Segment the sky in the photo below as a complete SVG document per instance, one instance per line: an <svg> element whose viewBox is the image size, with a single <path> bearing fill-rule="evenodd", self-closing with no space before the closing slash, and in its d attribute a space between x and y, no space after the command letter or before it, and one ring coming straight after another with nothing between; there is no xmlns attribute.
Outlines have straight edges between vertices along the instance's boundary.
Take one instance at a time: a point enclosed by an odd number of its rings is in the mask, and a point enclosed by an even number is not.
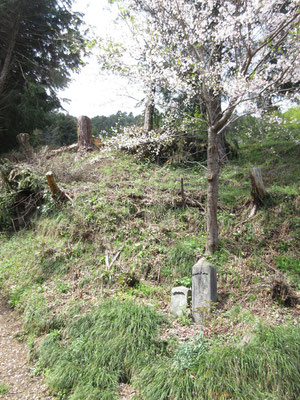
<svg viewBox="0 0 300 400"><path fill-rule="evenodd" d="M59 92L59 96L62 101L63 108L70 114L76 117L85 115L91 118L98 115L110 115L118 112L116 111L131 112L135 115L142 112L142 109L135 106L143 99L143 93L141 89L138 85L129 84L127 80L101 71L96 59L95 54L84 61L88 64L81 69L80 73L72 73L71 77L72 81L67 88ZM83 18L86 23L94 27L94 31L99 36L104 37L111 32L115 33L118 28L113 22L115 15L111 8L108 4L108 0L77 0L73 6L73 11L78 11L85 14ZM117 32L121 36L123 32ZM69 99L65 102L63 99Z"/></svg>

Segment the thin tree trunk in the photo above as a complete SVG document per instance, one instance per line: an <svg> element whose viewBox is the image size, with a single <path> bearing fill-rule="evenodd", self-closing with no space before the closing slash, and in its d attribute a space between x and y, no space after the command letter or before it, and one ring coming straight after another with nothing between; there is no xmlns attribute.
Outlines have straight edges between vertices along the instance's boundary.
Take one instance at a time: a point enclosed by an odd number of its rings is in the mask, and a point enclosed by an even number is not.
<svg viewBox="0 0 300 400"><path fill-rule="evenodd" d="M217 134L217 143L219 158L219 164L222 165L226 164L228 160L227 151L227 144L224 131L223 131ZM219 95L214 95L214 96L211 107L212 111L212 127L220 119L222 114L221 101L221 96Z"/></svg>
<svg viewBox="0 0 300 400"><path fill-rule="evenodd" d="M207 177L208 181L207 200L207 232L208 236L207 241L207 248L206 250L208 254L213 254L217 250L218 246L218 227L217 214L218 196L219 174L219 157L218 148L217 133L212 127L208 127L208 145L207 156L208 172Z"/></svg>
<svg viewBox="0 0 300 400"><path fill-rule="evenodd" d="M155 108L154 99L155 92L155 88L152 88L148 96L147 97L145 108L144 119L144 132L147 133L153 130L154 112Z"/></svg>
<svg viewBox="0 0 300 400"><path fill-rule="evenodd" d="M6 82L9 74L12 60L17 36L19 29L19 13L16 17L12 27L11 34L6 52L5 58L0 73L0 96L3 94L5 87Z"/></svg>

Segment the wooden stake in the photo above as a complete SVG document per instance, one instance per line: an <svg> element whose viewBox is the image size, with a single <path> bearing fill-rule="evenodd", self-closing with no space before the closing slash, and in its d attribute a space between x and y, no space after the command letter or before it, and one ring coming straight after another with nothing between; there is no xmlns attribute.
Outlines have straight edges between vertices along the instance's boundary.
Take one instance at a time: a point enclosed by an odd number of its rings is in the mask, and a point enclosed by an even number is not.
<svg viewBox="0 0 300 400"><path fill-rule="evenodd" d="M184 190L183 177L181 177L180 184L181 188L180 190L180 194L182 198L182 205L186 204L185 203L185 197Z"/></svg>

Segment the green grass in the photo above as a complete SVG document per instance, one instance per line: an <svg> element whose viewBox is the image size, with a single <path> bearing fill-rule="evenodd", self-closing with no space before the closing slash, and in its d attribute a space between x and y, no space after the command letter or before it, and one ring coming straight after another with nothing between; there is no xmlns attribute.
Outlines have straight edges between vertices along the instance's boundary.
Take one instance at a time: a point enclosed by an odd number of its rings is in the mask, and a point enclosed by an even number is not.
<svg viewBox="0 0 300 400"><path fill-rule="evenodd" d="M201 342L192 344L188 351L184 349L175 353L173 357L162 358L155 363L147 366L141 370L137 377L136 382L141 394L141 399L178 400L184 399L189 400L197 398L205 400L218 399L234 399L238 400L261 399L268 399L295 400L299 398L300 392L299 382L300 376L299 368L300 356L300 333L298 328L292 326L272 328L259 325L249 344L230 344L226 345L216 342L211 343L208 349ZM178 357L181 353L182 361L178 364Z"/></svg>
<svg viewBox="0 0 300 400"><path fill-rule="evenodd" d="M136 399L246 399L295 400L298 393L295 349L299 347L299 335L294 327L277 327L282 321L293 321L293 311L279 305L270 296L272 279L280 272L294 289L299 279L299 253L297 242L300 227L297 208L298 184L295 177L297 164L295 144L270 143L241 146L239 159L230 162L221 171L218 214L220 227L220 249L209 260L217 266L219 301L207 322L211 338L192 340L181 346L164 332L164 339L160 341L158 331L164 325L158 313L169 311L171 287L179 285L191 286L191 271L194 263L204 255L206 241L205 202L206 179L203 170L138 162L130 155L115 154L94 164L89 164L96 154L77 160L70 154L63 155L40 166L42 173L53 168L59 185L74 193L74 204L41 211L29 228L11 235L3 233L0 237L0 290L9 300L9 304L21 312L37 364L36 371L45 373L50 386L61 399L117 399L120 382L137 387ZM273 202L260 209L254 218L248 220L251 204L249 166L260 166ZM238 332L253 331L253 325L262 314L267 315L274 328L263 327L258 329L248 344L239 344ZM187 198L201 202L202 208L185 206L180 203L180 177L184 178L184 188ZM192 323L187 314L171 323L180 332ZM34 343L42 343L37 352Z"/></svg>
<svg viewBox="0 0 300 400"><path fill-rule="evenodd" d="M187 238L183 241L178 242L176 245L171 248L167 256L167 262L173 272L174 276L180 278L187 276L191 276L192 267L196 262L195 254L201 248L200 243L201 243L199 239L195 237L190 237L192 238ZM202 246L203 248L204 242Z"/></svg>
<svg viewBox="0 0 300 400"><path fill-rule="evenodd" d="M47 382L55 393L67 393L72 400L84 398L89 399L117 398L116 392L120 383L130 382L132 375L140 368L146 365L162 352L162 345L157 338L158 330L163 321L153 308L142 305L138 305L129 300L122 302L115 297L104 301L98 308L87 314L80 316L67 326L61 333L55 331L46 336L39 350L39 366L47 370Z"/></svg>
<svg viewBox="0 0 300 400"><path fill-rule="evenodd" d="M3 396L7 394L10 390L10 386L7 385L1 382L0 383L0 396Z"/></svg>

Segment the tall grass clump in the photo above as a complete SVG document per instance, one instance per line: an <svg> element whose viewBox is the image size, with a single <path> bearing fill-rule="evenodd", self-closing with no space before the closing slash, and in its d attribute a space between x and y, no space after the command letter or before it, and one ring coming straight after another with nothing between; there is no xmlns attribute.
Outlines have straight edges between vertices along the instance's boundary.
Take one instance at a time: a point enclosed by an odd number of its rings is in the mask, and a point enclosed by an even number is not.
<svg viewBox="0 0 300 400"><path fill-rule="evenodd" d="M249 344L228 344L212 343L205 352L203 347L196 343L201 353L197 356L196 351L181 352L184 358L189 353L191 358L190 362L178 362L178 352L171 358L162 358L156 363L149 365L142 369L136 381L136 385L139 389L143 400L153 399L160 400L190 400L194 399L209 400L216 399L221 400L225 399L248 400L298 400L300 395L300 330L296 327L290 326L273 328L266 326L259 326Z"/></svg>
<svg viewBox="0 0 300 400"><path fill-rule="evenodd" d="M79 317L61 332L55 331L50 333L45 339L39 350L39 366L46 369L47 380L50 387L57 394L66 395L69 400L89 399L98 400L117 398L117 390L120 383L130 382L132 375L136 369L152 363L155 356L163 350L157 339L157 335L162 319L153 308L143 305L138 305L128 300L122 302L115 298L104 301L97 309Z"/></svg>
<svg viewBox="0 0 300 400"><path fill-rule="evenodd" d="M174 268L174 270L176 277L182 277L186 276L191 275L192 266L194 265L195 261L195 256L196 252L199 248L199 241L193 238L189 238L185 240L180 242L179 242L173 247L170 250L167 257L167 263Z"/></svg>

